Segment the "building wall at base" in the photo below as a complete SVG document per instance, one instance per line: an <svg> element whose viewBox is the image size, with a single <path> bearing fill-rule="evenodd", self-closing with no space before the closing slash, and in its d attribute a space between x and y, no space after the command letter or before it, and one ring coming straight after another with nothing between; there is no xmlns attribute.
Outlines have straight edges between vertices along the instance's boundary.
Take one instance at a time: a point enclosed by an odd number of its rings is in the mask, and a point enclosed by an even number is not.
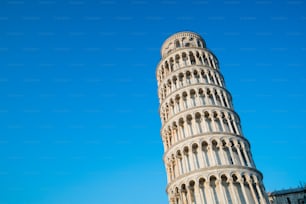
<svg viewBox="0 0 306 204"><path fill-rule="evenodd" d="M268 193L268 196L271 204L306 204L306 187L302 187L304 188L298 188L285 190L272 192L273 193Z"/></svg>

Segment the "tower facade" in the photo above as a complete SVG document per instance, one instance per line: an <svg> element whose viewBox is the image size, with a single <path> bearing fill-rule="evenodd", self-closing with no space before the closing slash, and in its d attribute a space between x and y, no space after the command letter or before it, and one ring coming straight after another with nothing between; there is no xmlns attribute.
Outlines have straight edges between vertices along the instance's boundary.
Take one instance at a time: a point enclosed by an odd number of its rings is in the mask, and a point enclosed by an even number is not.
<svg viewBox="0 0 306 204"><path fill-rule="evenodd" d="M238 114L233 109L231 94L226 90L224 79L220 71L218 61L215 55L206 48L206 44L202 37L196 33L190 32L179 32L169 37L162 45L161 52L162 57L157 67L156 75L158 83L158 93L160 105L159 110L162 124L161 134L165 152L163 158L167 173L168 184L166 189L170 204L268 204L268 199L262 181L262 175L256 168L250 150L250 145L248 141L243 135Z"/></svg>

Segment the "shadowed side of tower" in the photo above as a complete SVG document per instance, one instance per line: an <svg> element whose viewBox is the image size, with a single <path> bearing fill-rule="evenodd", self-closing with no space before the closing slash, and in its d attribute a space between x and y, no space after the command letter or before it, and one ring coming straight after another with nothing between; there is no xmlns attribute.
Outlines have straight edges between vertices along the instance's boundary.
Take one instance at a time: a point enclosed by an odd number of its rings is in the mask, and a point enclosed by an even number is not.
<svg viewBox="0 0 306 204"><path fill-rule="evenodd" d="M160 106L159 110L162 124L161 134L165 152L163 157L166 168L168 183L166 191L168 195L170 204L268 204L268 199L262 181L262 175L256 168L251 154L249 141L242 134L239 116L234 110L230 93L226 90L224 79L219 69L219 64L215 55L206 48L206 44L202 37L196 33L190 32L180 32L171 36L163 43L161 51L162 57L157 67L156 73Z"/></svg>

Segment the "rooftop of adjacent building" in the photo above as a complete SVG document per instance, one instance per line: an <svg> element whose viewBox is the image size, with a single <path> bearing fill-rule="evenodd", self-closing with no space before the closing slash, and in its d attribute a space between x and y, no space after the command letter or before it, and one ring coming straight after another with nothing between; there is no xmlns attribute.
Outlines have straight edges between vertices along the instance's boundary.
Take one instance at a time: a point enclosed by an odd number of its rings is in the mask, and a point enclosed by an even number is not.
<svg viewBox="0 0 306 204"><path fill-rule="evenodd" d="M268 192L268 195L271 196L283 195L288 194L301 193L305 193L306 195L306 186L302 187L294 188L289 189L281 190L270 192Z"/></svg>

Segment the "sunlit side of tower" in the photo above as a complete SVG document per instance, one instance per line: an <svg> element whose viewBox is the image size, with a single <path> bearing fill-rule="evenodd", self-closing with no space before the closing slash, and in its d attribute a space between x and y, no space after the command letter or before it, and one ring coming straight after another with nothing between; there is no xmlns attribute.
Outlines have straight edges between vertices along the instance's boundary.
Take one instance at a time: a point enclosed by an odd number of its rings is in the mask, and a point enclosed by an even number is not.
<svg viewBox="0 0 306 204"><path fill-rule="evenodd" d="M166 189L170 204L267 204L268 200L262 181L262 175L256 168L252 157L248 140L243 136L238 115L233 108L231 95L226 89L223 77L219 69L219 64L215 55L206 48L205 42L200 35L192 32L179 32L169 37L162 46L161 51L162 57L157 67L156 73L158 84L158 93L160 105L159 109L162 125L161 134L165 152L163 157L167 173L168 184Z"/></svg>

